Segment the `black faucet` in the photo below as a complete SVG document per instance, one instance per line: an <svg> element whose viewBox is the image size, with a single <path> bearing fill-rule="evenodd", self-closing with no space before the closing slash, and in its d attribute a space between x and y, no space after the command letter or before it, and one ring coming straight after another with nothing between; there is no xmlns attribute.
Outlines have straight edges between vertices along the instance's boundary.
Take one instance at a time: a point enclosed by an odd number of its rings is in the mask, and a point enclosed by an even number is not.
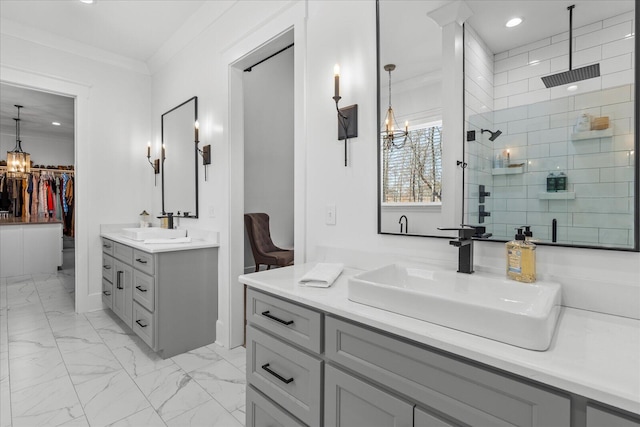
<svg viewBox="0 0 640 427"><path fill-rule="evenodd" d="M458 238L450 241L449 244L458 248L459 248L458 257L458 268L457 272L460 273L470 274L474 272L473 267L473 241L472 237L476 234L476 228L471 226L461 225L461 227L455 228L437 228L440 230L453 230L458 231Z"/></svg>
<svg viewBox="0 0 640 427"><path fill-rule="evenodd" d="M407 215L402 215L399 220L400 227L400 231L401 235L403 232L403 226L402 222L403 218L405 220L404 229L404 233L407 234L408 232L408 218L405 216Z"/></svg>

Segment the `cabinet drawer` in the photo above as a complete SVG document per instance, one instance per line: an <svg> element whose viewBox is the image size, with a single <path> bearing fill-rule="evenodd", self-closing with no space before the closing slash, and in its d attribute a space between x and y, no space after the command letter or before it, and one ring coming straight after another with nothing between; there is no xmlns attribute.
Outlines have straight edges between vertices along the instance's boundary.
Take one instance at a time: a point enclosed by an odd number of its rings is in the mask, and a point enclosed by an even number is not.
<svg viewBox="0 0 640 427"><path fill-rule="evenodd" d="M114 242L108 239L102 238L102 249L103 253L110 255L113 255L114 251Z"/></svg>
<svg viewBox="0 0 640 427"><path fill-rule="evenodd" d="M247 404L246 407L246 427L304 427L304 424L294 418L281 408L273 403L261 393L251 386L247 386L246 391Z"/></svg>
<svg viewBox="0 0 640 427"><path fill-rule="evenodd" d="M325 319L326 343L326 354L328 358L378 383L414 398L417 403L470 425L515 426L535 426L570 425L570 402L569 397L512 379L411 343L382 334L326 315Z"/></svg>
<svg viewBox="0 0 640 427"><path fill-rule="evenodd" d="M322 353L322 314L306 308L259 292L248 288L247 295L247 322L258 325L272 333L310 350L316 353Z"/></svg>
<svg viewBox="0 0 640 427"><path fill-rule="evenodd" d="M149 275L154 275L154 257L152 254L141 251L134 249L133 252L133 267Z"/></svg>
<svg viewBox="0 0 640 427"><path fill-rule="evenodd" d="M114 263L114 259L109 255L105 253L103 253L102 262L102 277L112 283L113 283L113 274L114 269L113 267Z"/></svg>
<svg viewBox="0 0 640 427"><path fill-rule="evenodd" d="M109 308L112 309L113 305L112 303L113 299L113 287L112 283L108 281L103 278L102 283L102 300L105 305Z"/></svg>
<svg viewBox="0 0 640 427"><path fill-rule="evenodd" d="M133 299L149 311L154 311L155 303L154 305L155 291L155 287L154 278L141 272L134 270L133 277Z"/></svg>
<svg viewBox="0 0 640 427"><path fill-rule="evenodd" d="M247 329L247 359L249 363L247 367L247 381L272 399L278 404L311 427L320 426L321 408L321 393L322 361L275 338L249 325Z"/></svg>
<svg viewBox="0 0 640 427"><path fill-rule="evenodd" d="M149 347L154 348L154 334L155 324L153 314L141 306L137 302L133 302L133 316L132 329Z"/></svg>
<svg viewBox="0 0 640 427"><path fill-rule="evenodd" d="M443 420L435 416L420 408L416 407L414 409L414 427L458 427L457 425Z"/></svg>
<svg viewBox="0 0 640 427"><path fill-rule="evenodd" d="M132 265L133 253L133 248L113 241L113 256L118 259L128 264Z"/></svg>

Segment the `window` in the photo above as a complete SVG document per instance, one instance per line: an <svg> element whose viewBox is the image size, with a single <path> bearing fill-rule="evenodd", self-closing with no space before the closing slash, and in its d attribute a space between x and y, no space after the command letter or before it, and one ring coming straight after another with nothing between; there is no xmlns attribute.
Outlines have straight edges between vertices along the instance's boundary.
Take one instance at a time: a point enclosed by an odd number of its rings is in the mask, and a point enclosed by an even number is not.
<svg viewBox="0 0 640 427"><path fill-rule="evenodd" d="M442 144L441 140L442 122L438 121L418 126L409 131L405 142L396 145L383 144L382 150L383 168L382 202L390 204L399 203L441 204L442 164Z"/></svg>

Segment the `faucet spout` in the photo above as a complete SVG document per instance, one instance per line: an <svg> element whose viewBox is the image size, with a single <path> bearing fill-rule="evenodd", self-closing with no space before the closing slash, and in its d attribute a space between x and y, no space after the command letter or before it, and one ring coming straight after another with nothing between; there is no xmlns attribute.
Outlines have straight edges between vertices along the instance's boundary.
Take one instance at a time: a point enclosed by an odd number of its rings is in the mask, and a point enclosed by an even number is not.
<svg viewBox="0 0 640 427"><path fill-rule="evenodd" d="M473 240L472 238L476 232L476 227L464 226L464 225L459 228L438 228L441 230L453 230L458 231L458 238L449 241L449 244L459 249L458 254L458 268L457 272L461 273L470 274L474 272L473 267Z"/></svg>

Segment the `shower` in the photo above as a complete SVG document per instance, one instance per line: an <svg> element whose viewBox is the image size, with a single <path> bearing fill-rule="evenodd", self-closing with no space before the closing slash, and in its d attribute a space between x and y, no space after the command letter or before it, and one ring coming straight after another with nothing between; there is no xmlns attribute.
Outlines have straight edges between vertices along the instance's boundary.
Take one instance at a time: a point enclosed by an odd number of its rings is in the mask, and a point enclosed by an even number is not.
<svg viewBox="0 0 640 427"><path fill-rule="evenodd" d="M489 141L493 141L499 137L502 133L499 129L494 132L490 130L486 129L481 129L481 133L483 133L487 132L491 134L490 138L489 136Z"/></svg>

